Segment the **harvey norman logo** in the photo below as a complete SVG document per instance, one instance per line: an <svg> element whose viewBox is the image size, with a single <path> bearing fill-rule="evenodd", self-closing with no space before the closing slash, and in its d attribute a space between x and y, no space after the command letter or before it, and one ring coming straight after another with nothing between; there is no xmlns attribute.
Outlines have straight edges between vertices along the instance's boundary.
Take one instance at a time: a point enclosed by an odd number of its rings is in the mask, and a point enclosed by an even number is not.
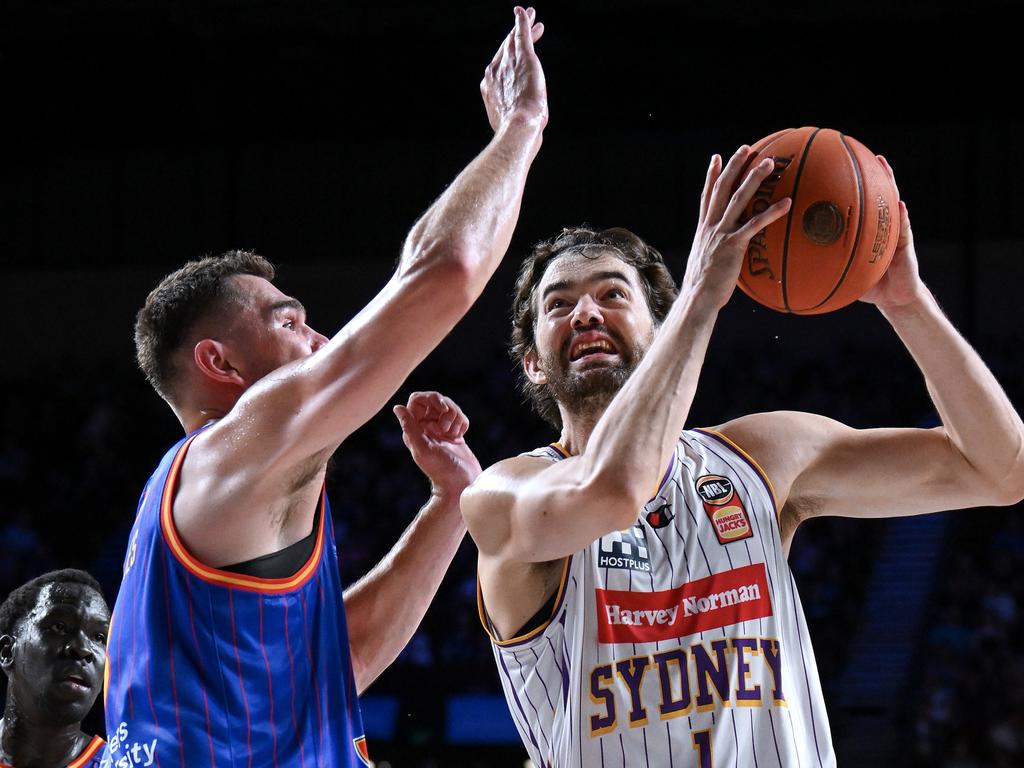
<svg viewBox="0 0 1024 768"><path fill-rule="evenodd" d="M767 588L765 565L759 563L712 575L706 578L686 583L675 589L657 592L634 592L597 589L598 638L601 643L638 643L668 640L772 615L771 603Z"/></svg>

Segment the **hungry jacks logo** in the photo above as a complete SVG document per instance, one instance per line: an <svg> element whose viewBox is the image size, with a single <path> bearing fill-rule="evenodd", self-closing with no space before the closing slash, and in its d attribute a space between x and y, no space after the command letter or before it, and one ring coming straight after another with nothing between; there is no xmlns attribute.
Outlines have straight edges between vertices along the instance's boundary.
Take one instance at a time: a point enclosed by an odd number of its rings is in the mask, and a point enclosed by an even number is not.
<svg viewBox="0 0 1024 768"><path fill-rule="evenodd" d="M719 541L722 545L752 537L753 533L746 510L730 479L724 476L712 475L703 475L695 481L695 490L701 498L705 511L713 525Z"/></svg>

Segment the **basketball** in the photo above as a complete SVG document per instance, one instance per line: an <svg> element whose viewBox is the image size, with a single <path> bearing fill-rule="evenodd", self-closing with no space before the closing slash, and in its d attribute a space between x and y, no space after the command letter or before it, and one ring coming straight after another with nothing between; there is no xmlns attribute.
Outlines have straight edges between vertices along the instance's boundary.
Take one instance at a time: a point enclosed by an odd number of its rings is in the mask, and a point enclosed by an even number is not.
<svg viewBox="0 0 1024 768"><path fill-rule="evenodd" d="M776 169L761 185L745 211L746 219L760 212L781 198L791 197L793 202L788 214L754 236L747 249L739 278L739 287L754 300L776 311L799 314L828 313L854 302L875 285L887 269L897 245L899 224L898 193L884 166L869 149L856 140L833 129L804 127L779 131L754 144L748 168L768 157L775 158Z"/></svg>

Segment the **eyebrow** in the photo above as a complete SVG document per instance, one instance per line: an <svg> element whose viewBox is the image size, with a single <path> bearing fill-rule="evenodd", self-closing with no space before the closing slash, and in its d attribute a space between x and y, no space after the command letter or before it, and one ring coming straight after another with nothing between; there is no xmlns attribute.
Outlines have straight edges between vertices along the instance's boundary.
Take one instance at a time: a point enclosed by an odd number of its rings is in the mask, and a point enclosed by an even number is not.
<svg viewBox="0 0 1024 768"><path fill-rule="evenodd" d="M290 309L295 310L303 314L307 314L305 308L301 302L293 298L288 298L272 303L267 310L268 315L273 315L282 310Z"/></svg>
<svg viewBox="0 0 1024 768"><path fill-rule="evenodd" d="M625 274L617 270L606 270L594 274L588 277L586 282L598 282L606 280L620 280L628 285L632 285ZM568 289L576 285L578 281L566 280L561 280L550 284L544 288L541 296L542 302L551 293Z"/></svg>

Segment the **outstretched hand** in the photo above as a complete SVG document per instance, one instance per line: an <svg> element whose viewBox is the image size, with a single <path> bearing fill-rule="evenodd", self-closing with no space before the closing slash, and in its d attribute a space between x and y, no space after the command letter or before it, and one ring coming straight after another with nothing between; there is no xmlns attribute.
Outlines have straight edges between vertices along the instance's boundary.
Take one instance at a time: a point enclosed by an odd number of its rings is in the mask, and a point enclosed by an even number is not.
<svg viewBox="0 0 1024 768"><path fill-rule="evenodd" d="M730 298L737 283L742 260L751 239L760 231L787 213L791 204L791 198L783 198L746 221L742 220L743 213L759 187L774 171L774 161L767 157L751 169L740 184L741 172L754 150L744 145L740 147L723 168L721 157L716 154L711 159L702 196L698 224L681 287L681 293L695 292L715 310L720 309Z"/></svg>
<svg viewBox="0 0 1024 768"><path fill-rule="evenodd" d="M923 284L919 275L919 269L907 207L901 198L899 204L899 234L896 248L889 266L878 283L861 297L861 301L877 305L880 309L902 306L912 303L920 297ZM885 168L895 187L896 183L893 170L884 157L878 154L879 160Z"/></svg>
<svg viewBox="0 0 1024 768"><path fill-rule="evenodd" d="M544 31L544 24L535 21L536 13L533 8L525 9L516 5L514 10L515 24L486 69L480 87L490 125L495 132L515 118L539 122L542 128L547 123L548 110L545 77L539 59L534 50L534 43L540 39Z"/></svg>
<svg viewBox="0 0 1024 768"><path fill-rule="evenodd" d="M481 471L480 464L464 439L469 426L469 420L453 400L437 392L414 392L405 406L397 405L393 410L402 428L404 442L416 464L431 482L433 493L457 500L464 489L474 481Z"/></svg>

